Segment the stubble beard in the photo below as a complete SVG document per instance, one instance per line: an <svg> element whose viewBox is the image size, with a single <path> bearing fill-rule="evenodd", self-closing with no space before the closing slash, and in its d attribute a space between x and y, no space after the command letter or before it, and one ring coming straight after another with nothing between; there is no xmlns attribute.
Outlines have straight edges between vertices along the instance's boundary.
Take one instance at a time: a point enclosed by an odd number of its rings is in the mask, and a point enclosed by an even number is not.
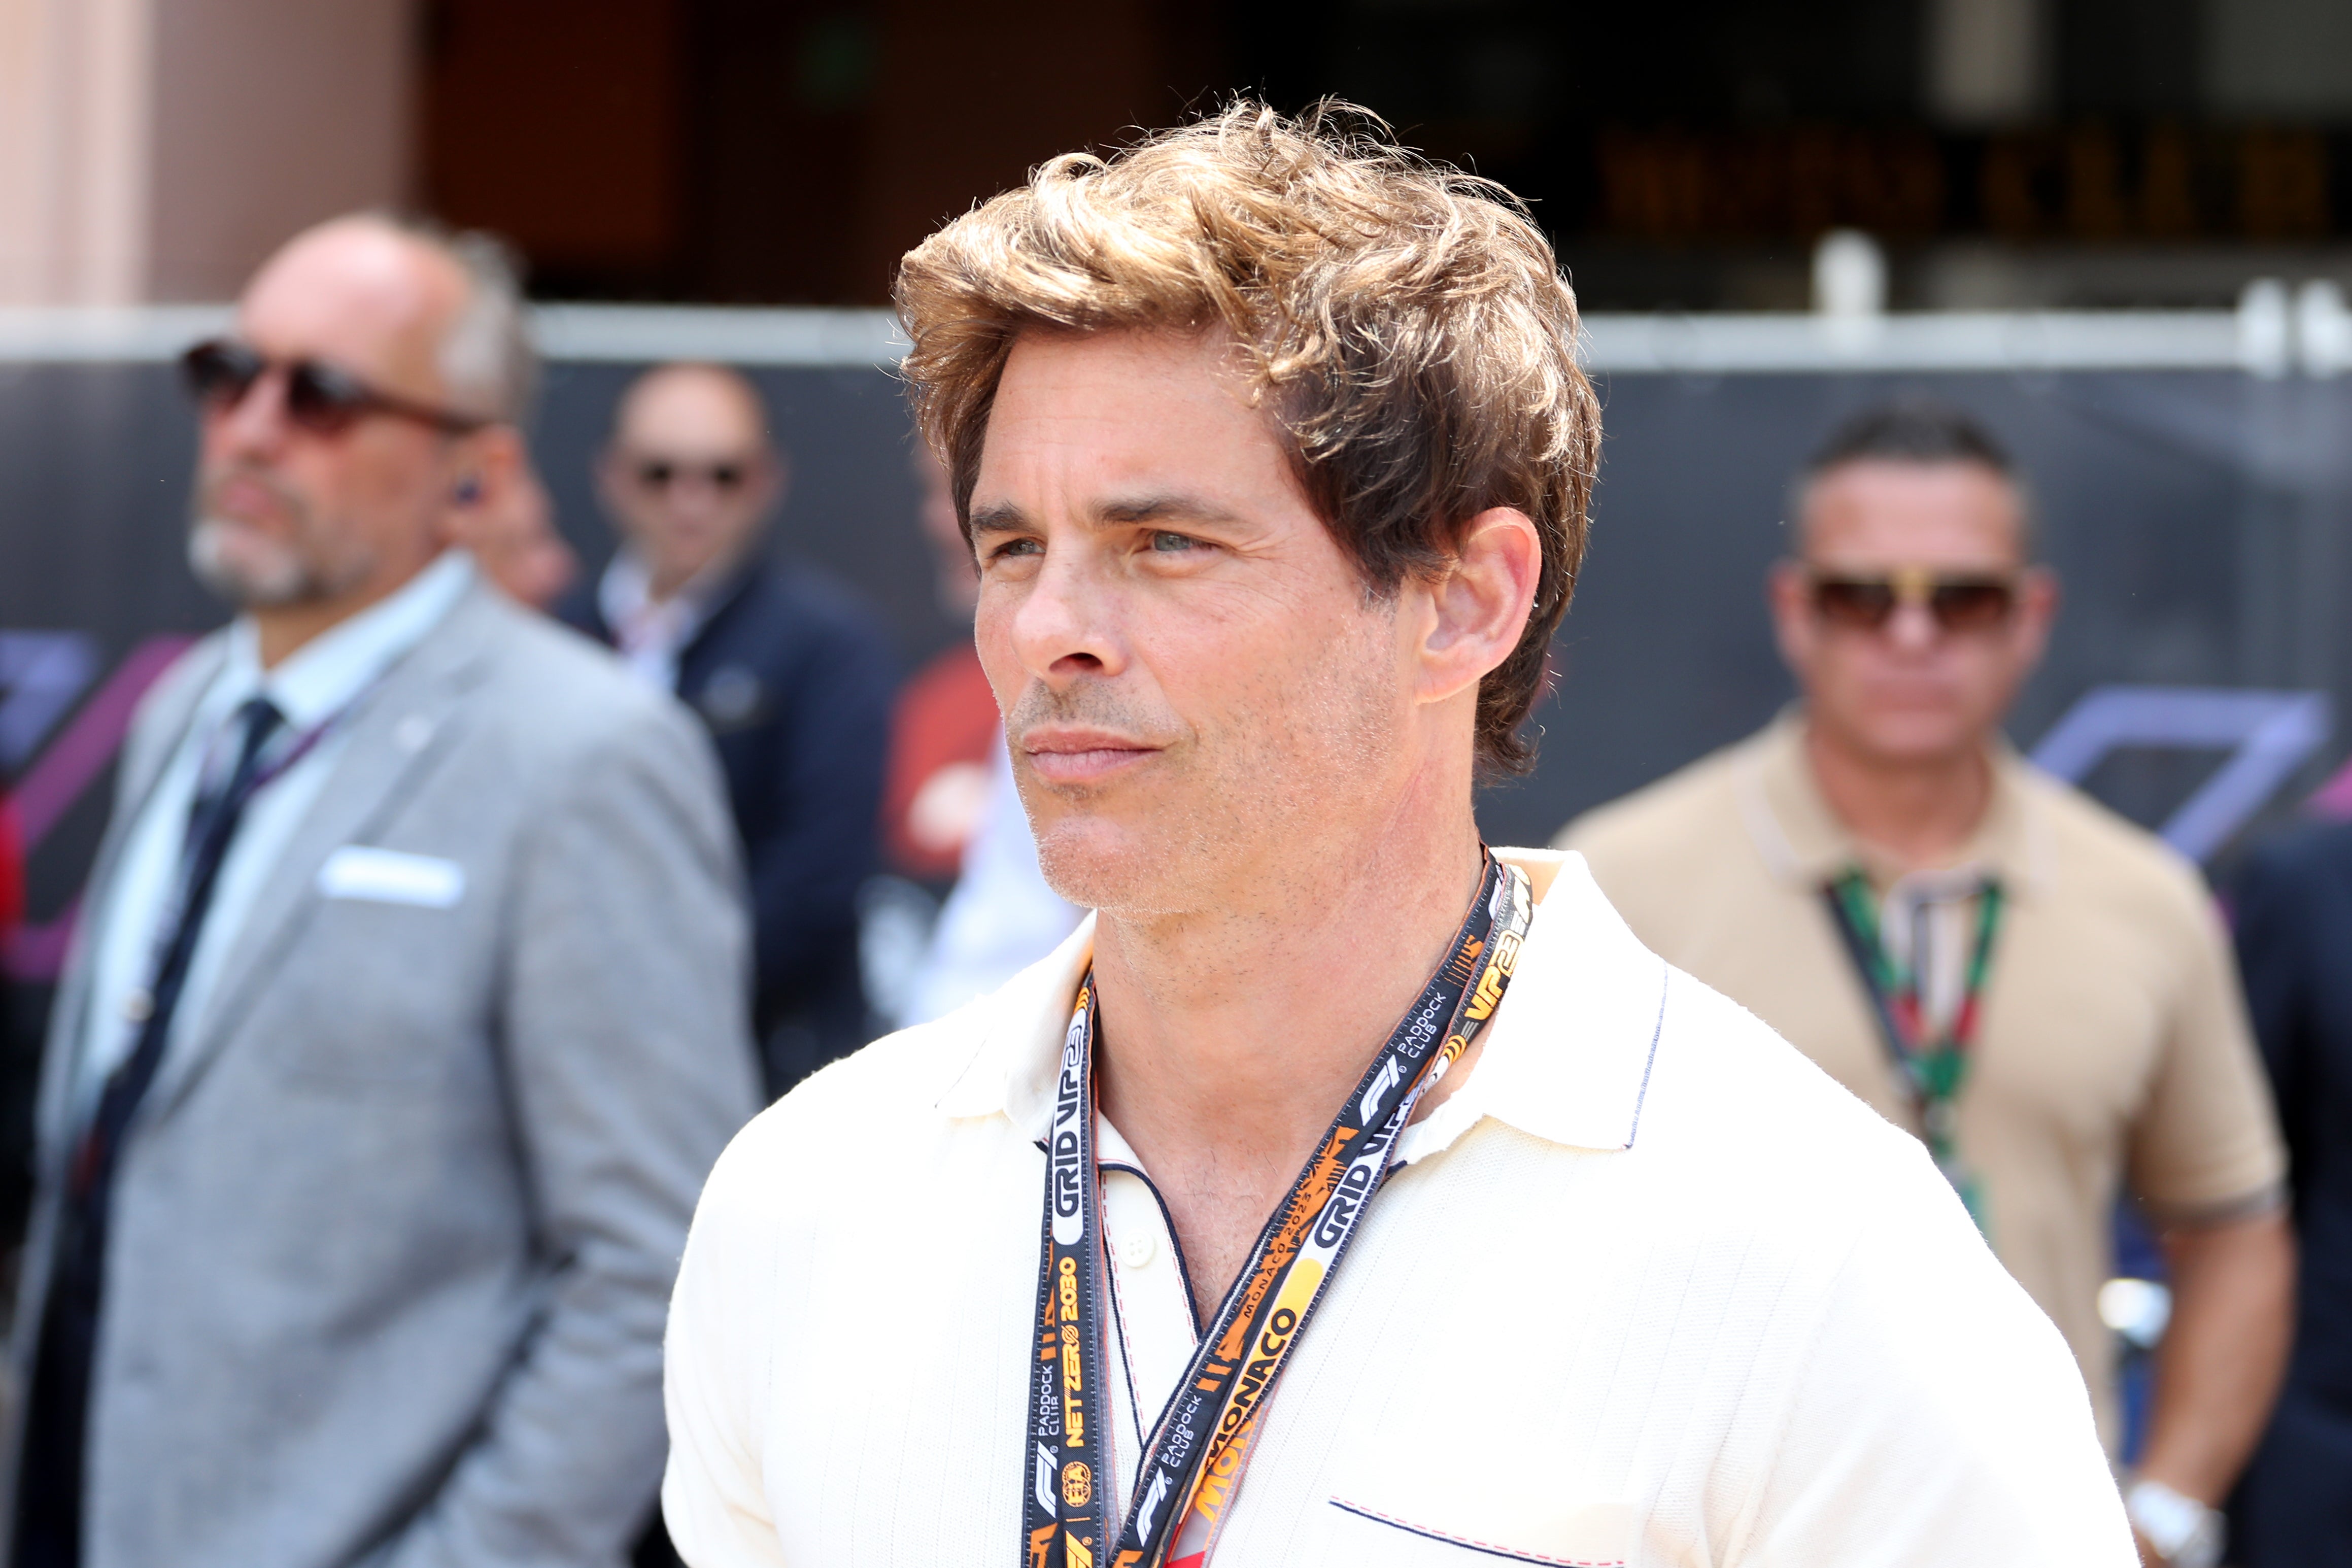
<svg viewBox="0 0 2352 1568"><path fill-rule="evenodd" d="M1308 668L1261 671L1234 710L1241 721L1192 726L1187 743L1162 752L1150 766L1151 798L1119 804L1114 784L1086 797L1062 795L1023 776L1033 827L1049 801L1064 808L1037 836L1040 869L1050 888L1074 905L1146 921L1213 913L1232 914L1306 895L1323 879L1314 874L1365 829L1399 746L1387 630L1341 641ZM1116 700L1106 692L1047 699L1035 688L1016 707L1011 734L1047 716L1139 731L1116 719Z"/></svg>
<svg viewBox="0 0 2352 1568"><path fill-rule="evenodd" d="M323 546L328 531L320 528L313 510L280 485L270 486L294 523L289 539L277 539L241 519L222 515L213 508L210 483L206 484L188 538L187 558L192 572L208 591L245 611L279 609L331 599L354 588L373 573L373 561L363 550L348 549L339 557Z"/></svg>

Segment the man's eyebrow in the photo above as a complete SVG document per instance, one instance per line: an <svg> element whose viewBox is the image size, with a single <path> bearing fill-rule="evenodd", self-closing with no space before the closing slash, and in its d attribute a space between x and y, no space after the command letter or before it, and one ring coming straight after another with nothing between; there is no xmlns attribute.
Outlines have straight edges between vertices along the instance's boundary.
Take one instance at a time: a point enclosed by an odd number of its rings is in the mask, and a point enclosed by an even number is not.
<svg viewBox="0 0 2352 1568"><path fill-rule="evenodd" d="M1094 521L1097 526L1129 526L1175 521L1214 523L1237 522L1241 518L1225 508L1192 494L1171 493L1106 503L1097 509ZM1036 524L1017 503L1006 500L973 510L970 524L973 534L1034 531Z"/></svg>
<svg viewBox="0 0 2352 1568"><path fill-rule="evenodd" d="M975 536L984 533L1020 531L1032 527L1031 521L1019 506L1010 501L1002 501L973 510L970 518L970 531Z"/></svg>
<svg viewBox="0 0 2352 1568"><path fill-rule="evenodd" d="M1144 524L1174 520L1214 523L1240 521L1239 518L1225 508L1192 494L1173 493L1103 505L1097 512L1098 521L1106 524L1123 525Z"/></svg>

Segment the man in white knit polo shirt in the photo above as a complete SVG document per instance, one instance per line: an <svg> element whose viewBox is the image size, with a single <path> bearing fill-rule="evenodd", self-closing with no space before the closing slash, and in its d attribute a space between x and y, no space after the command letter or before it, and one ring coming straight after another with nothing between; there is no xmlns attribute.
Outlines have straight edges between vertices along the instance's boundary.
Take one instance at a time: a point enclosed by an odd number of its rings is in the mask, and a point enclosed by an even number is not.
<svg viewBox="0 0 2352 1568"><path fill-rule="evenodd" d="M1519 734L1582 554L1598 406L1574 360L1575 307L1546 241L1506 193L1401 154L1369 131L1240 106L1103 162L1062 158L911 252L898 289L919 417L949 465L982 581L976 633L1048 880L1096 916L1002 992L820 1072L743 1132L709 1183L682 1268L669 1330L669 1530L694 1568L1328 1564L2116 1565L2134 1555L2079 1377L2061 1338L1998 1266L1926 1155L1745 1013L1641 948L1573 855L1486 849L1473 819L1473 776L1526 763Z"/></svg>

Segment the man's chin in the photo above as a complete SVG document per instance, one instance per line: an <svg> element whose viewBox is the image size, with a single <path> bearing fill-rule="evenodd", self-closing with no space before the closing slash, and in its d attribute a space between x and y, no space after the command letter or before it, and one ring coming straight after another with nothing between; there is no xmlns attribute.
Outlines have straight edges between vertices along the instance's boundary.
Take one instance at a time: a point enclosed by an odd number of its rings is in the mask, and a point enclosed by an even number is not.
<svg viewBox="0 0 2352 1568"><path fill-rule="evenodd" d="M1859 729L1864 749L1885 763L1901 766L1916 766L1935 763L1971 751L1981 744L1981 735L1968 723L1946 713L1878 716Z"/></svg>
<svg viewBox="0 0 2352 1568"><path fill-rule="evenodd" d="M1173 912L1181 900L1173 897L1181 868L1172 847L1164 838L1097 816L1067 816L1040 829L1036 838L1041 874L1056 894L1077 908L1154 913Z"/></svg>
<svg viewBox="0 0 2352 1568"><path fill-rule="evenodd" d="M211 593L243 609L270 609L298 604L317 596L317 585L306 563L291 551L261 537L244 524L215 519L198 521L189 537L188 562L194 575Z"/></svg>

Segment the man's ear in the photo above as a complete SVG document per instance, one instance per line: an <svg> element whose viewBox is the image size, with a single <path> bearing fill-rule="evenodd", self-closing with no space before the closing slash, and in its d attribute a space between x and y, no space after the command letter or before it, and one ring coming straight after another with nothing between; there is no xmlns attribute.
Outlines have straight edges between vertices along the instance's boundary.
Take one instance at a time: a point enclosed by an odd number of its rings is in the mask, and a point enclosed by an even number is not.
<svg viewBox="0 0 2352 1568"><path fill-rule="evenodd" d="M1767 597L1772 619L1776 645L1785 665L1793 675L1800 674L1809 661L1811 644L1817 633L1812 624L1805 567L1794 560L1783 559L1774 563L1768 576Z"/></svg>
<svg viewBox="0 0 2352 1568"><path fill-rule="evenodd" d="M617 527L623 525L627 515L625 491L632 479L621 447L616 438L600 449L592 465L598 500L609 521Z"/></svg>
<svg viewBox="0 0 2352 1568"><path fill-rule="evenodd" d="M1423 700L1441 701L1475 688L1483 677L1502 665L1517 647L1531 614L1542 566L1541 539L1532 521L1514 508L1492 508L1473 517L1464 527L1454 562L1426 585L1431 614L1421 647Z"/></svg>
<svg viewBox="0 0 2352 1568"><path fill-rule="evenodd" d="M442 514L444 542L469 543L474 518L495 513L509 500L509 493L517 483L528 459L520 433L512 426L494 425L466 437L456 454L455 475Z"/></svg>
<svg viewBox="0 0 2352 1568"><path fill-rule="evenodd" d="M2021 654L2028 670L2038 665L2043 656L2063 597L2057 575L2046 566L2035 565L2027 567L2020 577L2019 621L2018 629L2021 638Z"/></svg>
<svg viewBox="0 0 2352 1568"><path fill-rule="evenodd" d="M754 478L759 509L763 517L780 509L789 492L792 476L790 461L786 452L772 445L763 448L763 460L759 466Z"/></svg>

